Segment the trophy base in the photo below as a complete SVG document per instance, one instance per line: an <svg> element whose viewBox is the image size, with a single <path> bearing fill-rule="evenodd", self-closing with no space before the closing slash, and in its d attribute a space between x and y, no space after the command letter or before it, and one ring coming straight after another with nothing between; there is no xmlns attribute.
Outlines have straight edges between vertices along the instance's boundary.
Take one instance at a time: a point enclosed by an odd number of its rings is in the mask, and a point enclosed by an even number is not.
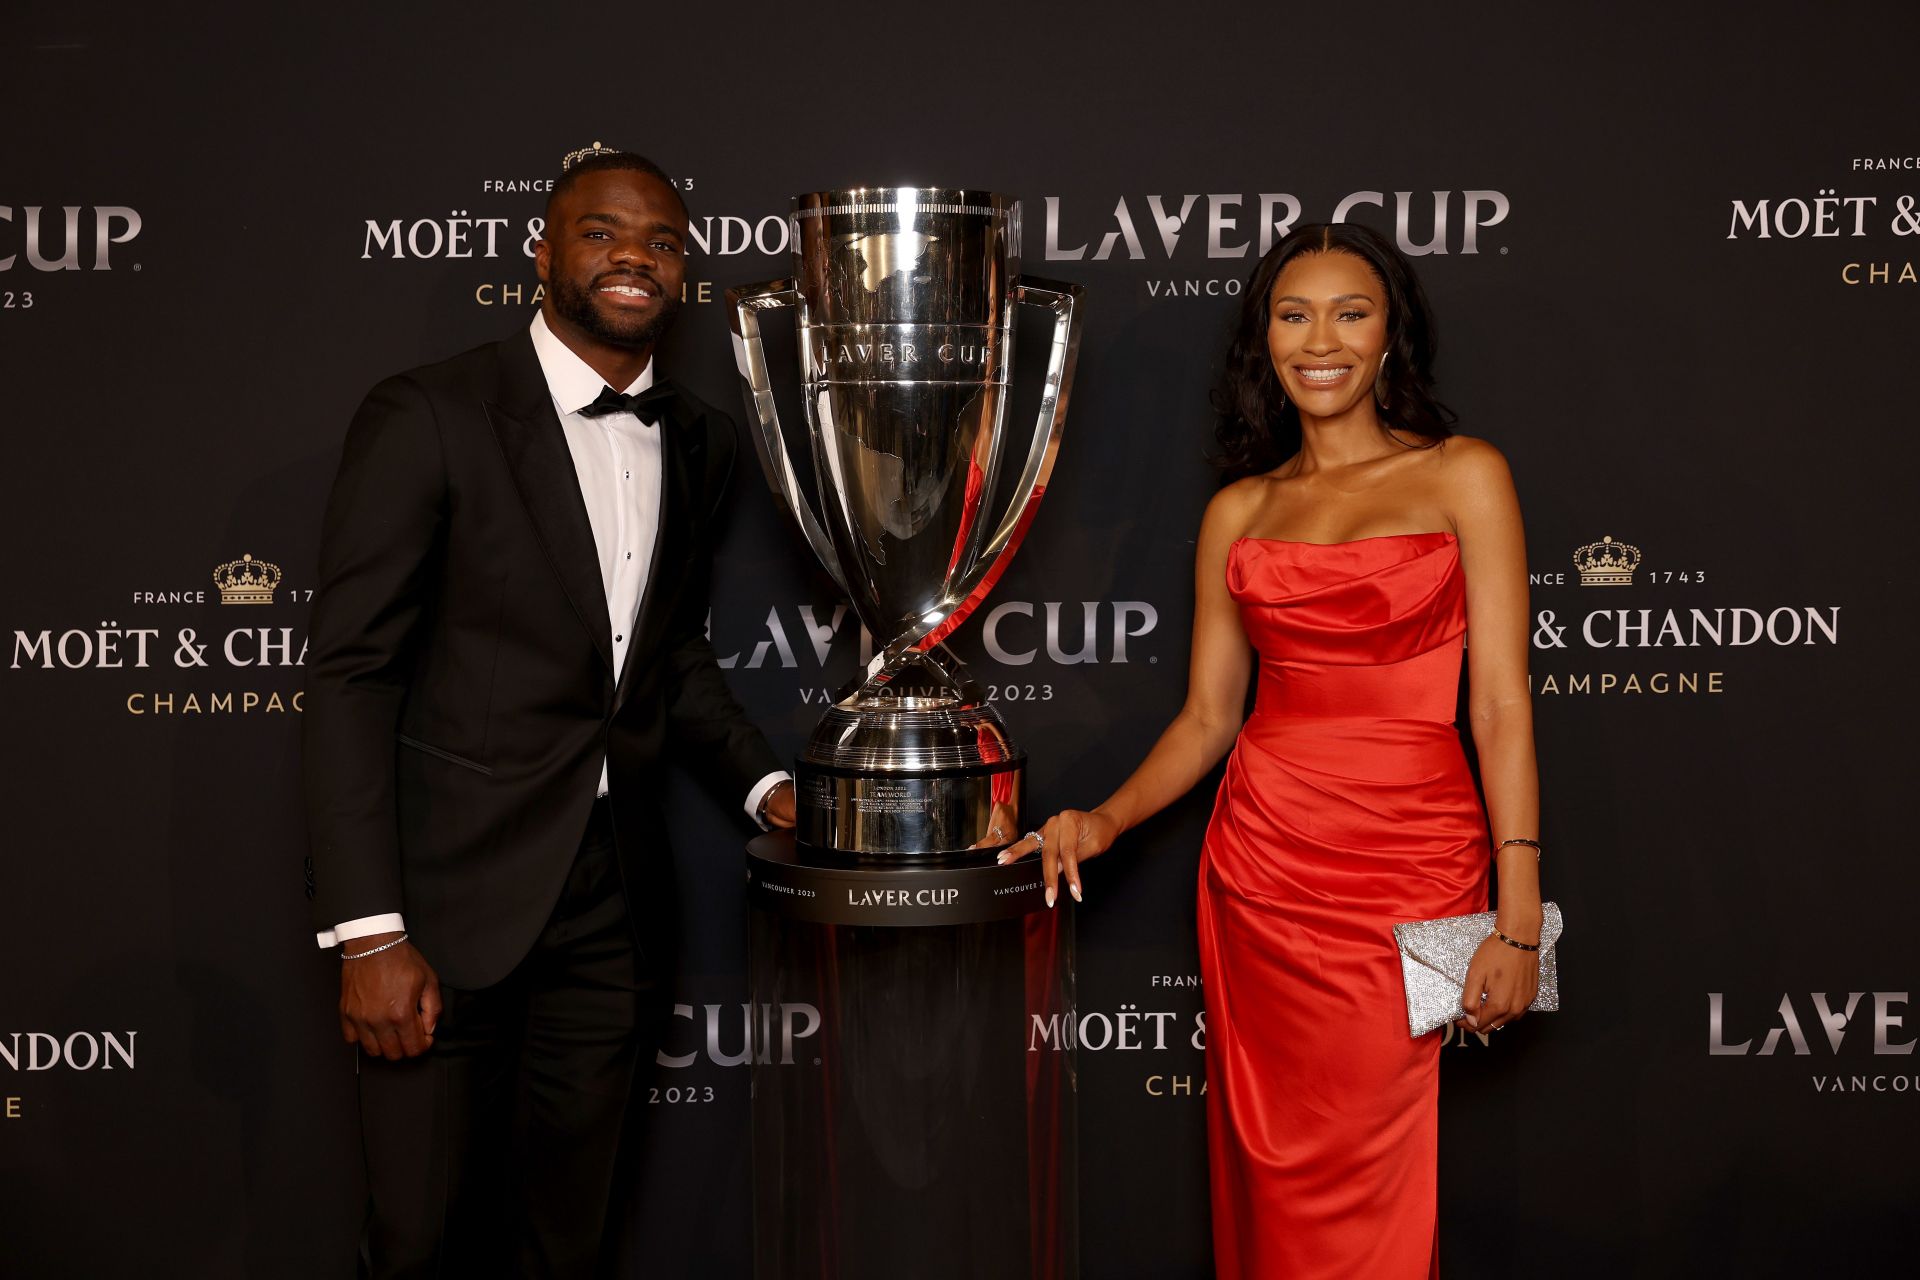
<svg viewBox="0 0 1920 1280"><path fill-rule="evenodd" d="M988 703L926 707L835 706L822 718L798 763L796 838L811 850L853 859L988 859L1022 834L1025 755L1011 744L999 716Z"/></svg>
<svg viewBox="0 0 1920 1280"><path fill-rule="evenodd" d="M1076 1280L1078 1259L1074 903L1067 897L1048 909L1035 857L1010 866L901 864L817 867L784 832L756 837L747 850L749 991L753 1016L750 1061L755 1275L763 1280Z"/></svg>

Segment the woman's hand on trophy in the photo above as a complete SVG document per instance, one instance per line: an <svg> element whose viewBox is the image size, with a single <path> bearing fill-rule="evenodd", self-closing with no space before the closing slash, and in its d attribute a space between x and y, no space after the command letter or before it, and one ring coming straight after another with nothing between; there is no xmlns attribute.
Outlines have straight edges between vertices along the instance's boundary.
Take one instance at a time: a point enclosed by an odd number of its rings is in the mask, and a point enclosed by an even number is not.
<svg viewBox="0 0 1920 1280"><path fill-rule="evenodd" d="M1047 820L1037 832L1031 832L1001 853L998 860L1001 865L1009 864L1037 850L1041 854L1043 883L1046 887L1046 899L1050 907L1056 903L1059 880L1064 872L1069 891L1077 902L1084 900L1079 864L1107 850L1119 833L1118 823L1109 815L1096 811L1066 810Z"/></svg>

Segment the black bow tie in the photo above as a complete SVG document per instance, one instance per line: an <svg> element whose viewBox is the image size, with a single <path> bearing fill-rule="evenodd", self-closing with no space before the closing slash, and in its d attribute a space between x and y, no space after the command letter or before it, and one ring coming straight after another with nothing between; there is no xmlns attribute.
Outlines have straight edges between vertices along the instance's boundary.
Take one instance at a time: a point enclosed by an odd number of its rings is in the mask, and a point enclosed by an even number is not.
<svg viewBox="0 0 1920 1280"><path fill-rule="evenodd" d="M671 384L660 382L644 391L634 394L625 394L605 385L594 401L578 411L584 415L594 417L615 413L631 413L647 425L652 425L674 394Z"/></svg>

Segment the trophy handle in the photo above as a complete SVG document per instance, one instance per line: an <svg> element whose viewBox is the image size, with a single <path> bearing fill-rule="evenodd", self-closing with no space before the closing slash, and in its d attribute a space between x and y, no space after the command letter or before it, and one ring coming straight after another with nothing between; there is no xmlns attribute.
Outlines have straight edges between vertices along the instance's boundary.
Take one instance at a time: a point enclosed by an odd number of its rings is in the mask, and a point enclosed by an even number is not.
<svg viewBox="0 0 1920 1280"><path fill-rule="evenodd" d="M1014 303L1048 307L1054 314L1054 327L1036 432L1006 513L963 578L949 593L950 607L934 612L939 621L900 639L893 652L926 652L942 641L969 616L1001 576L1024 537L1054 468L1076 366L1084 315L1083 288L1075 284L1022 277L1013 282Z"/></svg>
<svg viewBox="0 0 1920 1280"><path fill-rule="evenodd" d="M815 555L844 595L850 593L824 527L801 488L793 467L779 419L759 325L759 312L797 306L801 298L792 280L782 279L727 289L726 298L737 368L744 383L749 417L759 428L752 434L770 487L799 525Z"/></svg>

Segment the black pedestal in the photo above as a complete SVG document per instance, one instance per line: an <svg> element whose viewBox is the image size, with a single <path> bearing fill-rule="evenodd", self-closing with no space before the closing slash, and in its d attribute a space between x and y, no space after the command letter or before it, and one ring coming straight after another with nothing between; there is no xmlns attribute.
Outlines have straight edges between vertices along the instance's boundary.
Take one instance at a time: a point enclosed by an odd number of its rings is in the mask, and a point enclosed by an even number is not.
<svg viewBox="0 0 1920 1280"><path fill-rule="evenodd" d="M788 836L767 836L749 845L751 985L759 1009L811 1007L820 1020L803 1060L774 1039L795 1014L756 1018L753 1088L756 1274L761 1280L1076 1277L1075 1070L1068 1025L1074 975L1070 905L1045 908L1037 863L888 869L809 864Z"/></svg>

